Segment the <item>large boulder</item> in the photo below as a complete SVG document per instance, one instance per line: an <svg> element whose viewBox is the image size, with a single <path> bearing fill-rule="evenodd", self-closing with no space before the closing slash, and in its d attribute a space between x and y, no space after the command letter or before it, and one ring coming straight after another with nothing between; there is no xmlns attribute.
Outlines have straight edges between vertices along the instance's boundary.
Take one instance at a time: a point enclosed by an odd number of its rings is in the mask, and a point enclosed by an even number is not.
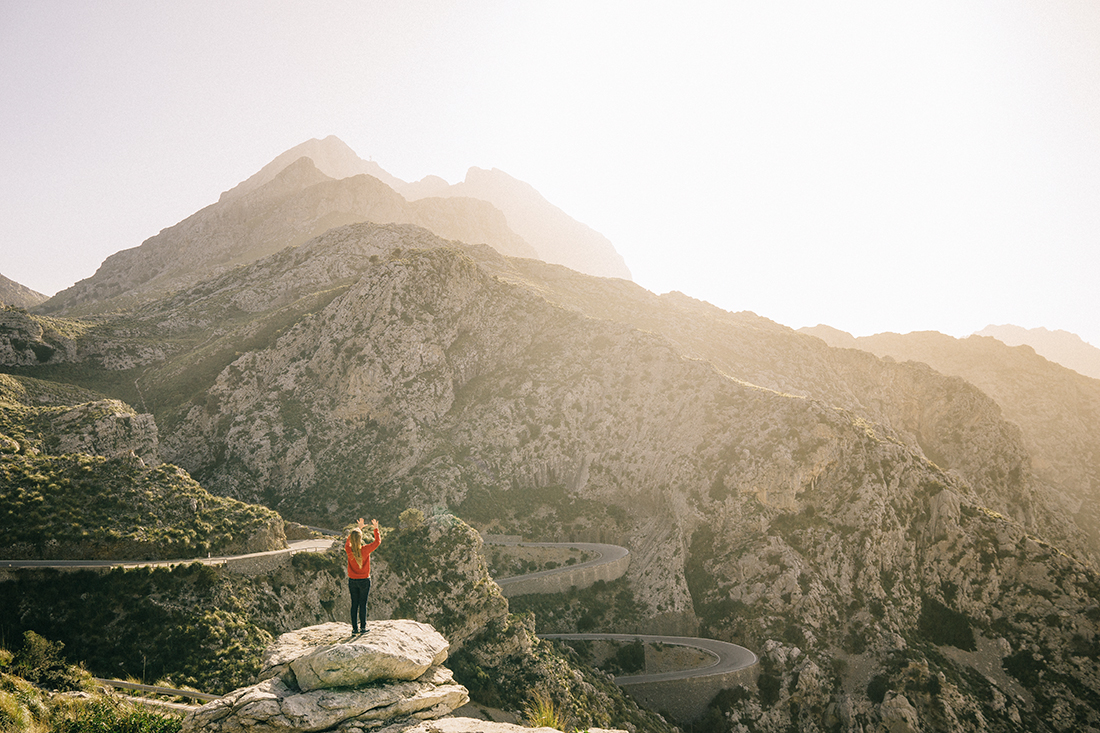
<svg viewBox="0 0 1100 733"><path fill-rule="evenodd" d="M329 623L285 633L264 652L259 683L233 692L188 714L183 723L183 733L202 731L217 733L280 731L338 731L348 733L405 725L438 718L469 702L468 690L454 682L451 672L439 664L446 660L449 644L434 628L425 624L406 620L368 622L367 633L353 636L347 623Z"/></svg>
<svg viewBox="0 0 1100 733"><path fill-rule="evenodd" d="M372 621L366 634L347 639L347 624L331 623L282 635L271 649L270 661L293 657L289 664L299 688L304 691L326 688L362 686L378 679L401 680L416 680L430 668L446 660L449 648L449 642L431 626L410 620ZM265 654L260 677L266 677L269 656Z"/></svg>

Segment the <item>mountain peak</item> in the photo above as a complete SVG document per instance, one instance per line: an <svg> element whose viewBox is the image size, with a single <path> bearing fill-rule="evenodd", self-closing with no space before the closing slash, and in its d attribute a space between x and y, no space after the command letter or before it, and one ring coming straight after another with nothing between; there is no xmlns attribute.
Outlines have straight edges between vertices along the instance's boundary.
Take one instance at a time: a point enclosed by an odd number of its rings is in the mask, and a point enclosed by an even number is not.
<svg viewBox="0 0 1100 733"><path fill-rule="evenodd" d="M361 174L367 174L379 179L391 187L396 188L406 184L385 171L375 162L362 160L347 144L333 134L321 140L314 138L292 148L279 155L254 175L222 194L219 201L224 201L239 197L256 189L271 181L287 167L304 157L310 158L318 170L330 178L341 179Z"/></svg>

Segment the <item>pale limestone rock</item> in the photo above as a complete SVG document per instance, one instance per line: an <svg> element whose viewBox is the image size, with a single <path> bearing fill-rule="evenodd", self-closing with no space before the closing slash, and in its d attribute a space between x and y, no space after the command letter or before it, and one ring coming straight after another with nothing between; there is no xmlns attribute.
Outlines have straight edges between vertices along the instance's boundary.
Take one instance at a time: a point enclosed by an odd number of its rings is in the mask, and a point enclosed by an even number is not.
<svg viewBox="0 0 1100 733"><path fill-rule="evenodd" d="M445 661L449 648L448 642L430 626L410 620L368 621L368 634L353 637L348 623L333 622L291 631L280 636L264 653L258 678L264 679L281 674L289 667L293 672L298 686L304 690L326 687L362 685L375 679L412 680L428 673L439 676L438 670L430 669Z"/></svg>
<svg viewBox="0 0 1100 733"><path fill-rule="evenodd" d="M438 718L469 702L467 689L454 683L452 672L437 665L446 659L448 642L431 627L411 620L369 622L367 635L352 637L348 624L331 623L305 628L282 635L264 654L262 681L193 710L184 720L184 732L232 733L236 731L347 731L368 730Z"/></svg>
<svg viewBox="0 0 1100 733"><path fill-rule="evenodd" d="M377 679L408 680L415 679L433 666L445 661L449 648L448 642L432 628L418 622L406 620L372 622L368 624L368 633L344 641L315 649L291 662L290 666L301 690L362 685Z"/></svg>
<svg viewBox="0 0 1100 733"><path fill-rule="evenodd" d="M881 714L883 723L888 733L916 733L921 730L916 710L904 695L894 693L890 693L881 705Z"/></svg>

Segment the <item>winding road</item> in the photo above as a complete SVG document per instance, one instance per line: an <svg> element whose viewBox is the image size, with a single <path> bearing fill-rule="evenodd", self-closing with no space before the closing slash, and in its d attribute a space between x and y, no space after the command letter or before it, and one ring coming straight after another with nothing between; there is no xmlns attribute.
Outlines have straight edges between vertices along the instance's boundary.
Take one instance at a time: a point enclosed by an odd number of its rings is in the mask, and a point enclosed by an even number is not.
<svg viewBox="0 0 1100 733"><path fill-rule="evenodd" d="M132 561L118 560L0 560L0 568L63 568L122 567L128 568L145 567L167 567L191 564L195 562L208 565L221 565L231 561L304 552L314 552L327 550L332 544L333 540L323 540L312 539L289 542L288 548L284 549L239 555L146 561L136 560Z"/></svg>
<svg viewBox="0 0 1100 733"><path fill-rule="evenodd" d="M579 633L575 634L540 634L540 638L568 640L604 640L626 642L640 640L644 643L657 643L698 649L709 655L714 661L709 665L661 673L621 676L614 678L617 685L625 686L720 676L739 671L757 664L758 656L746 647L718 640L692 637L606 633ZM587 543L553 543L493 542L499 544L528 547L567 548L576 548L598 556L586 562L497 580L503 591L509 584L557 575L567 576L587 568L618 562L630 553L626 548L615 545Z"/></svg>
<svg viewBox="0 0 1100 733"><path fill-rule="evenodd" d="M614 677L617 685L628 685L706 677L726 674L747 668L758 662L757 656L751 651L739 645L712 639L656 635L597 633L577 634L544 634L539 637L546 639L577 640L587 641L596 640L604 640L626 642L640 641L647 644L661 644L690 647L707 653L713 661L708 665L660 673Z"/></svg>
<svg viewBox="0 0 1100 733"><path fill-rule="evenodd" d="M497 583L502 589L520 582L534 579L567 574L574 574L576 571L616 562L629 555L629 551L623 547L615 545L591 543L536 543L522 542L520 543L506 543L510 546L560 548L573 548L578 549L587 554L596 556L592 559L584 562L571 565L563 565L557 568L521 575L495 579Z"/></svg>

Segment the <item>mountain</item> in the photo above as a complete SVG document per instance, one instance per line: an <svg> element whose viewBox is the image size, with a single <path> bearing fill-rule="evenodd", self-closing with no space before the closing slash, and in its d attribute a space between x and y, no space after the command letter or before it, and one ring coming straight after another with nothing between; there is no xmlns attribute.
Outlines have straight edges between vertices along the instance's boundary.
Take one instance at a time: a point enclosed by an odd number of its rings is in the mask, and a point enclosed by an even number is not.
<svg viewBox="0 0 1100 733"><path fill-rule="evenodd" d="M0 274L0 304L6 304L23 308L31 308L45 301L48 297L16 282Z"/></svg>
<svg viewBox="0 0 1100 733"><path fill-rule="evenodd" d="M1100 513L1095 499L1100 492L1100 380L1089 378L1040 356L1029 346L1011 347L992 337L975 335L961 340L934 332L918 332L904 335L886 333L853 339L857 347L881 357L922 362L942 373L966 379L995 401L1007 420L1018 427L1033 471L1065 505L1074 520L1090 537L1093 547L1100 546ZM808 329L840 344L849 344L851 336L837 340L833 333Z"/></svg>
<svg viewBox="0 0 1100 733"><path fill-rule="evenodd" d="M991 336L1010 346L1026 345L1032 347L1037 354L1088 377L1100 380L1100 349L1086 342L1075 334L1062 330L1051 331L1045 328L1026 329L1011 325L990 325L975 334L981 336Z"/></svg>
<svg viewBox="0 0 1100 733"><path fill-rule="evenodd" d="M195 284L220 273L303 242L335 226L362 221L416 223L444 237L486 243L504 253L524 257L535 257L535 251L508 227L503 215L489 204L468 198L428 199L410 203L377 178L364 174L336 180L322 173L310 158L303 157L284 167L265 182L247 186L145 241L141 246L109 256L94 275L61 292L39 307L43 313L91 313L137 306Z"/></svg>
<svg viewBox="0 0 1100 733"><path fill-rule="evenodd" d="M364 174L379 180L396 190L405 183L389 174L373 161L364 161L349 147L337 137L331 135L322 140L314 138L290 149L279 155L255 174L228 191L222 193L219 202L242 196L270 182L286 168L303 157L311 159L318 170L331 179L342 179Z"/></svg>
<svg viewBox="0 0 1100 733"><path fill-rule="evenodd" d="M133 308L311 238L337 226L358 222L419 224L443 238L490 245L505 255L560 261L601 276L630 278L629 270L608 240L547 202L533 188L500 172L472 169L465 183L450 188L440 178L409 185L390 175L374 162L362 160L338 138L331 136L321 140L313 139L281 154L253 176L222 194L219 201L143 242L140 246L115 253L104 261L97 272L39 305L42 313L86 314ZM410 194L407 200L396 189Z"/></svg>
<svg viewBox="0 0 1100 733"><path fill-rule="evenodd" d="M514 178L499 169L486 170L472 166L463 182L448 186L444 180L433 176L395 188L411 200L427 197L466 196L490 202L504 213L510 226L539 252L539 259L551 263L561 264L580 272L598 276L631 279L631 275L623 259L606 237L577 221L549 202L530 185Z"/></svg>
<svg viewBox="0 0 1100 733"><path fill-rule="evenodd" d="M600 538L628 545L633 559L623 583L593 598L615 631L695 631L749 646L762 656L757 688L733 692L716 703L715 716L759 731L894 728L909 720L926 730L1060 730L1100 725L1100 642L1096 630L1100 586L1086 514L1064 504L1034 463L1025 434L985 389L929 366L830 346L750 313L731 314L678 293L658 297L627 281L586 276L563 267L445 240L410 224L351 224L220 274L131 312L89 321L12 312L0 353L45 355L7 367L20 374L81 385L147 409L156 417L162 457L181 465L211 492L262 503L300 522L339 522L364 510L390 524L408 507L453 512L480 529L541 539Z"/></svg>

